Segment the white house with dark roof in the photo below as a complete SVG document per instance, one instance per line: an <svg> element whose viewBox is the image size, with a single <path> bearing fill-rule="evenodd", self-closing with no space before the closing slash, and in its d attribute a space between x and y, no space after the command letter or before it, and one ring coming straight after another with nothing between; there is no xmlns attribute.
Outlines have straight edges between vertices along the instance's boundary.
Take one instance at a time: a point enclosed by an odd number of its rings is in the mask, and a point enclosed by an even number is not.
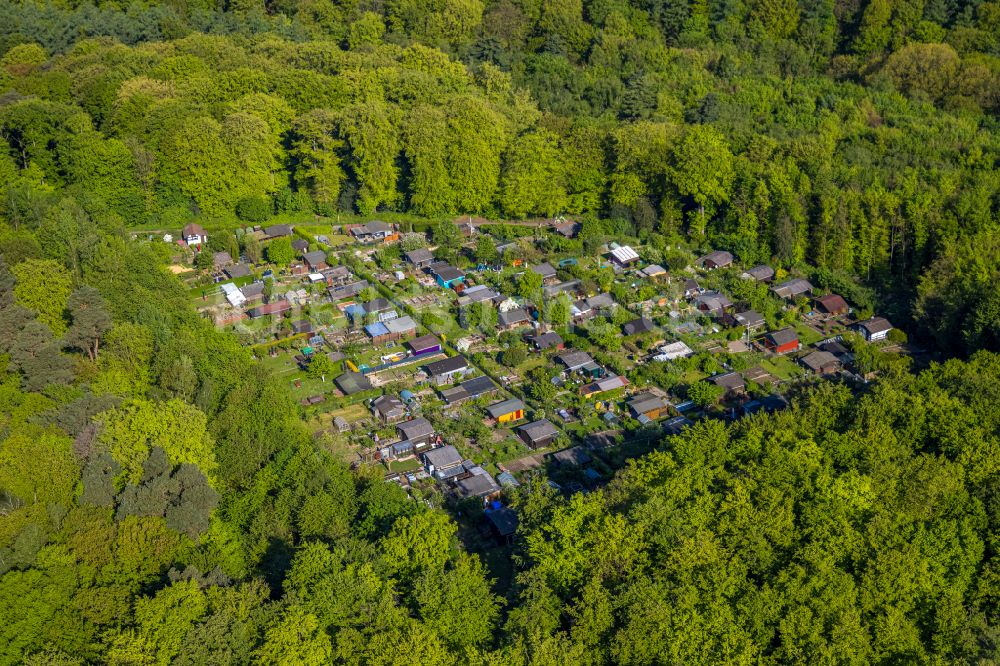
<svg viewBox="0 0 1000 666"><path fill-rule="evenodd" d="M873 317L867 320L858 322L852 325L851 329L859 333L869 342L873 342L883 340L887 338L889 332L893 327L889 321L882 317Z"/></svg>

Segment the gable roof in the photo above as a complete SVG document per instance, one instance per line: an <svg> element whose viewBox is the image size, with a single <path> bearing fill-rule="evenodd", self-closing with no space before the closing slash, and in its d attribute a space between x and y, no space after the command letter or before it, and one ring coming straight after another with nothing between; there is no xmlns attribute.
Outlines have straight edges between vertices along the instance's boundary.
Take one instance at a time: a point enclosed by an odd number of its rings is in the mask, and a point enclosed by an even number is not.
<svg viewBox="0 0 1000 666"><path fill-rule="evenodd" d="M557 295L564 292L569 292L577 290L582 284L580 280L574 279L543 287L543 292L545 296L550 297Z"/></svg>
<svg viewBox="0 0 1000 666"><path fill-rule="evenodd" d="M606 308L612 307L616 304L613 297L610 293L601 293L586 299L585 300L586 305L593 309Z"/></svg>
<svg viewBox="0 0 1000 666"><path fill-rule="evenodd" d="M847 311L849 307L845 299L839 295L833 293L818 297L815 299L818 305L827 312L836 312Z"/></svg>
<svg viewBox="0 0 1000 666"><path fill-rule="evenodd" d="M274 237L278 237L291 235L292 231L292 226L285 224L279 224L266 227L264 229L266 236L274 238Z"/></svg>
<svg viewBox="0 0 1000 666"><path fill-rule="evenodd" d="M532 441L538 441L545 438L558 435L558 430L548 419L541 419L521 426L516 429L523 433Z"/></svg>
<svg viewBox="0 0 1000 666"><path fill-rule="evenodd" d="M540 264L530 267L531 271L545 278L554 277L556 276L556 270L548 261Z"/></svg>
<svg viewBox="0 0 1000 666"><path fill-rule="evenodd" d="M487 412L491 417L495 418L521 410L525 409L524 403L518 399L514 398L495 403L487 407Z"/></svg>
<svg viewBox="0 0 1000 666"><path fill-rule="evenodd" d="M433 254L429 249L423 248L412 250L404 253L405 258L409 261L414 264L430 262L434 259Z"/></svg>
<svg viewBox="0 0 1000 666"><path fill-rule="evenodd" d="M366 325L364 328L366 332L370 337L375 338L389 334L389 330L383 322L376 322Z"/></svg>
<svg viewBox="0 0 1000 666"><path fill-rule="evenodd" d="M650 392L645 392L632 397L627 403L628 407L637 414L643 414L650 411L664 408L669 405L664 399Z"/></svg>
<svg viewBox="0 0 1000 666"><path fill-rule="evenodd" d="M438 469L453 467L462 464L462 457L453 445L448 445L428 451L423 455L428 465L432 465Z"/></svg>
<svg viewBox="0 0 1000 666"><path fill-rule="evenodd" d="M367 280L360 280L345 285L332 287L328 291L331 297L335 300L356 296L358 294L369 286Z"/></svg>
<svg viewBox="0 0 1000 666"><path fill-rule="evenodd" d="M334 381L344 394L351 395L363 391L371 389L372 386L370 382L363 374L354 372L347 372L337 377Z"/></svg>
<svg viewBox="0 0 1000 666"><path fill-rule="evenodd" d="M730 252L722 250L715 250L699 258L696 262L697 265L704 266L706 262L711 262L717 266L723 267L731 264L733 260L733 256Z"/></svg>
<svg viewBox="0 0 1000 666"><path fill-rule="evenodd" d="M629 384L626 377L619 375L612 375L598 380L584 388L593 389L592 393L609 391L625 387Z"/></svg>
<svg viewBox="0 0 1000 666"><path fill-rule="evenodd" d="M747 310L733 315L733 319L740 325L748 327L760 326L765 322L764 317L759 313L753 310Z"/></svg>
<svg viewBox="0 0 1000 666"><path fill-rule="evenodd" d="M501 536L507 537L516 533L518 525L518 518L516 512L507 507L503 506L498 509L487 511L486 515ZM507 478L500 479L498 475L498 479L503 483Z"/></svg>
<svg viewBox="0 0 1000 666"><path fill-rule="evenodd" d="M694 354L693 350L688 345L682 341L678 340L660 347L659 350L664 357L668 360L690 356Z"/></svg>
<svg viewBox="0 0 1000 666"><path fill-rule="evenodd" d="M551 458L561 464L581 466L590 462L592 458L582 446L578 445L555 452L551 454Z"/></svg>
<svg viewBox="0 0 1000 666"><path fill-rule="evenodd" d="M857 322L856 326L863 328L871 335L891 330L893 327L889 321L883 317L873 317L869 319L858 323Z"/></svg>
<svg viewBox="0 0 1000 666"><path fill-rule="evenodd" d="M463 382L460 386L470 397L474 398L486 393L494 391L498 388L494 382L488 376L481 376Z"/></svg>
<svg viewBox="0 0 1000 666"><path fill-rule="evenodd" d="M757 281L762 281L771 279L774 277L775 273L774 269L768 265L762 264L746 270L742 275L742 277L753 279Z"/></svg>
<svg viewBox="0 0 1000 666"><path fill-rule="evenodd" d="M447 358L429 363L425 366L428 372L432 376L436 376L466 369L468 365L467 359L461 355Z"/></svg>
<svg viewBox="0 0 1000 666"><path fill-rule="evenodd" d="M204 236L205 234L204 228L200 225L192 222L184 226L182 230L182 236L185 238L196 236Z"/></svg>
<svg viewBox="0 0 1000 666"><path fill-rule="evenodd" d="M797 331L792 327L787 327L782 329L768 333L767 336L776 346L781 346L798 341Z"/></svg>
<svg viewBox="0 0 1000 666"><path fill-rule="evenodd" d="M403 316L389 320L383 323L390 333L401 334L416 330L416 324L412 318L408 315Z"/></svg>
<svg viewBox="0 0 1000 666"><path fill-rule="evenodd" d="M710 381L719 386L730 391L745 388L745 383L741 374L737 372L730 372L728 373L720 374L710 378Z"/></svg>
<svg viewBox="0 0 1000 666"><path fill-rule="evenodd" d="M264 290L264 282L254 282L239 289L245 297L249 298L262 295Z"/></svg>
<svg viewBox="0 0 1000 666"><path fill-rule="evenodd" d="M641 317L623 325L623 332L627 335L632 335L644 333L654 329L654 325L652 321L645 317Z"/></svg>
<svg viewBox="0 0 1000 666"><path fill-rule="evenodd" d="M476 303L490 300L494 300L500 297L500 294L491 288L485 285L477 285L469 287L462 291L460 298L460 302L469 303Z"/></svg>
<svg viewBox="0 0 1000 666"><path fill-rule="evenodd" d="M784 298L794 297L812 291L813 287L809 281L801 278L794 278L772 287L772 291L777 295Z"/></svg>
<svg viewBox="0 0 1000 666"><path fill-rule="evenodd" d="M303 258L309 265L314 266L326 262L326 253L322 250L317 250L304 253Z"/></svg>
<svg viewBox="0 0 1000 666"><path fill-rule="evenodd" d="M484 471L481 473L460 479L455 483L459 494L464 497L468 498L473 497L484 497L500 491L500 487L491 475Z"/></svg>
<svg viewBox="0 0 1000 666"><path fill-rule="evenodd" d="M516 309L499 313L498 320L501 325L508 326L523 323L530 322L531 319L527 312L522 308L518 308Z"/></svg>
<svg viewBox="0 0 1000 666"><path fill-rule="evenodd" d="M557 355L557 360L564 364L570 370L575 370L583 367L589 363L593 363L593 358L587 353L579 350L571 349L563 352Z"/></svg>
<svg viewBox="0 0 1000 666"><path fill-rule="evenodd" d="M449 282L464 277L464 272L456 268L449 265L445 265L432 270L435 276L445 282Z"/></svg>
<svg viewBox="0 0 1000 666"><path fill-rule="evenodd" d="M382 297L378 297L364 304L365 311L369 313L386 311L392 309L393 305L388 299Z"/></svg>
<svg viewBox="0 0 1000 666"><path fill-rule="evenodd" d="M238 263L225 268L224 272L229 278L233 279L247 276L251 273L250 269L246 264Z"/></svg>
<svg viewBox="0 0 1000 666"><path fill-rule="evenodd" d="M434 347L440 348L441 344L439 340L432 334L426 334L409 341L406 344L415 352Z"/></svg>
<svg viewBox="0 0 1000 666"><path fill-rule="evenodd" d="M373 408L378 412L386 416L390 416L394 414L402 414L404 411L404 404L401 399L393 395L384 395L375 399L373 403Z"/></svg>
<svg viewBox="0 0 1000 666"><path fill-rule="evenodd" d="M286 300L277 300L255 308L249 311L249 315L251 318L282 313L290 309L291 309L291 303Z"/></svg>
<svg viewBox="0 0 1000 666"><path fill-rule="evenodd" d="M553 331L550 331L530 338L531 342L539 349L547 349L562 344L563 340L559 334Z"/></svg>
<svg viewBox="0 0 1000 666"><path fill-rule="evenodd" d="M825 367L832 365L839 365L840 361L835 355L827 351L814 351L801 359L802 363L813 371L818 372Z"/></svg>
<svg viewBox="0 0 1000 666"><path fill-rule="evenodd" d="M432 435L435 431L433 426L425 417L418 417L407 421L397 424L397 431L406 439L415 439Z"/></svg>
<svg viewBox="0 0 1000 666"><path fill-rule="evenodd" d="M693 302L701 309L701 305L705 306L709 312L717 312L729 307L733 304L726 295L716 291L712 291L697 295L693 298Z"/></svg>

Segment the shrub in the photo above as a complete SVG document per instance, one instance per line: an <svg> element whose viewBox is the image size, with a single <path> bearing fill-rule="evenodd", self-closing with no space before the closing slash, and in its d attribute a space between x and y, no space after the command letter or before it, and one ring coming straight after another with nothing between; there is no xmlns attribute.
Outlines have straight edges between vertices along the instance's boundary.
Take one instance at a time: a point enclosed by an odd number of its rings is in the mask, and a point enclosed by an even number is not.
<svg viewBox="0 0 1000 666"><path fill-rule="evenodd" d="M270 202L262 197L246 197L237 201L236 210L237 216L242 220L248 222L262 222L272 218L273 210Z"/></svg>

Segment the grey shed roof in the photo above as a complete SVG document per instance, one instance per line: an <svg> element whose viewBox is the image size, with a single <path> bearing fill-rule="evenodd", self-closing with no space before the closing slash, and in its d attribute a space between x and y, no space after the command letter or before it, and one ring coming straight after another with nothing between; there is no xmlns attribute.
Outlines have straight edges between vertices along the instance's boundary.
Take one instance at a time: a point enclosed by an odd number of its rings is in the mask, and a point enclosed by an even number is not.
<svg viewBox="0 0 1000 666"><path fill-rule="evenodd" d="M645 317L642 317L624 324L623 329L625 335L633 335L647 332L653 330L654 326L653 322L649 319Z"/></svg>
<svg viewBox="0 0 1000 666"><path fill-rule="evenodd" d="M557 435L559 431L551 422L546 419L542 419L519 427L518 430L526 434L530 440L535 441L548 437L553 437Z"/></svg>
<svg viewBox="0 0 1000 666"><path fill-rule="evenodd" d="M840 361L835 355L827 351L815 351L802 358L801 362L810 369L817 372L831 365L839 365Z"/></svg>
<svg viewBox="0 0 1000 666"><path fill-rule="evenodd" d="M629 408L639 414L645 413L652 410L664 408L667 404L662 398L654 394L648 393L638 394L628 401Z"/></svg>
<svg viewBox="0 0 1000 666"><path fill-rule="evenodd" d="M291 235L292 231L292 226L285 224L279 224L266 227L264 230L265 234L269 237L278 237Z"/></svg>
<svg viewBox="0 0 1000 666"><path fill-rule="evenodd" d="M702 266L709 261L718 266L726 266L733 262L733 256L729 251L715 250L697 260L697 263Z"/></svg>
<svg viewBox="0 0 1000 666"><path fill-rule="evenodd" d="M592 358L588 353L578 350L568 350L558 355L557 359L562 363L570 370L580 369L589 363L593 362Z"/></svg>
<svg viewBox="0 0 1000 666"><path fill-rule="evenodd" d="M316 250L314 251L308 252L303 255L303 259L309 264L313 266L326 262L326 253L321 250Z"/></svg>
<svg viewBox="0 0 1000 666"><path fill-rule="evenodd" d="M427 464L432 465L436 468L441 469L461 465L462 461L462 457L454 446L448 445L427 451L424 455Z"/></svg>
<svg viewBox="0 0 1000 666"><path fill-rule="evenodd" d="M882 317L875 317L858 323L857 325L867 330L869 334L874 334L884 332L892 329L893 327L889 321Z"/></svg>
<svg viewBox="0 0 1000 666"><path fill-rule="evenodd" d="M461 388L467 392L469 396L474 398L486 393L496 390L498 388L494 382L488 376L481 376L466 381L461 384Z"/></svg>
<svg viewBox="0 0 1000 666"><path fill-rule="evenodd" d="M770 333L767 335L775 344L779 346L799 340L795 329L791 327L787 327Z"/></svg>
<svg viewBox="0 0 1000 666"><path fill-rule="evenodd" d="M764 323L764 319L762 315L757 312L752 310L734 314L734 318L740 325L747 326L758 326Z"/></svg>
<svg viewBox="0 0 1000 666"><path fill-rule="evenodd" d="M613 307L615 304L614 298L608 293L601 293L586 299L586 304L591 308L595 309Z"/></svg>
<svg viewBox="0 0 1000 666"><path fill-rule="evenodd" d="M759 265L749 269L744 272L743 276L751 278L757 281L769 280L774 277L775 273L774 269L767 265Z"/></svg>
<svg viewBox="0 0 1000 666"><path fill-rule="evenodd" d="M397 424L397 428L403 439L415 439L428 436L434 434L435 430L432 424L425 418L420 417Z"/></svg>
<svg viewBox="0 0 1000 666"><path fill-rule="evenodd" d="M506 537L512 535L516 532L518 524L518 518L516 512L506 506L501 508L486 512L488 518L493 524L499 534Z"/></svg>
<svg viewBox="0 0 1000 666"><path fill-rule="evenodd" d="M433 261L433 253L429 250L425 248L419 248L421 249L412 250L405 253L405 256L407 260L414 264L430 262Z"/></svg>
<svg viewBox="0 0 1000 666"><path fill-rule="evenodd" d="M247 265L240 263L238 264L232 265L224 269L224 273L231 278L236 278L248 276L251 272Z"/></svg>
<svg viewBox="0 0 1000 666"><path fill-rule="evenodd" d="M394 334L400 334L416 330L416 324L412 318L408 315L404 315L404 316L389 320L384 323L387 329Z"/></svg>
<svg viewBox="0 0 1000 666"><path fill-rule="evenodd" d="M442 280L446 282L455 280L464 276L464 272L452 266L445 266L433 271L435 275L439 277Z"/></svg>
<svg viewBox="0 0 1000 666"><path fill-rule="evenodd" d="M719 292L707 292L696 296L693 300L699 307L703 304L707 307L709 311L718 311L731 306L732 304L728 297Z"/></svg>
<svg viewBox="0 0 1000 666"><path fill-rule="evenodd" d="M425 366L429 374L433 376L445 374L462 370L468 367L468 363L464 356L460 355L443 359L430 363Z"/></svg>
<svg viewBox="0 0 1000 666"><path fill-rule="evenodd" d="M499 313L498 320L501 325L508 326L523 323L530 322L531 319L527 312L522 308L515 308L517 309Z"/></svg>
<svg viewBox="0 0 1000 666"><path fill-rule="evenodd" d="M501 488L489 473L483 472L482 474L478 474L459 480L456 484L459 494L466 498L471 497L484 497L498 492Z"/></svg>
<svg viewBox="0 0 1000 666"><path fill-rule="evenodd" d="M728 373L717 375L709 379L716 385L728 390L735 390L745 387L745 383L743 378L737 371Z"/></svg>
<svg viewBox="0 0 1000 666"><path fill-rule="evenodd" d="M556 269L548 262L545 262L531 267L530 270L535 273L540 275L544 278L555 277L556 273Z"/></svg>
<svg viewBox="0 0 1000 666"><path fill-rule="evenodd" d="M265 284L262 282L254 282L243 287L239 290L248 298L263 294Z"/></svg>
<svg viewBox="0 0 1000 666"><path fill-rule="evenodd" d="M563 343L563 340L559 334L553 331L550 331L543 334L530 338L534 345L540 349L546 349Z"/></svg>
<svg viewBox="0 0 1000 666"><path fill-rule="evenodd" d="M779 296L786 298L797 296L811 291L813 287L809 281L801 278L795 278L782 283L773 287L772 291Z"/></svg>
<svg viewBox="0 0 1000 666"><path fill-rule="evenodd" d="M374 409L381 414L387 416L392 416L396 414L402 415L404 408L404 404L398 397L389 395L383 395L376 399L373 404Z"/></svg>
<svg viewBox="0 0 1000 666"><path fill-rule="evenodd" d="M335 383L345 394L350 395L373 388L370 382L362 373L348 372L341 375L335 379Z"/></svg>

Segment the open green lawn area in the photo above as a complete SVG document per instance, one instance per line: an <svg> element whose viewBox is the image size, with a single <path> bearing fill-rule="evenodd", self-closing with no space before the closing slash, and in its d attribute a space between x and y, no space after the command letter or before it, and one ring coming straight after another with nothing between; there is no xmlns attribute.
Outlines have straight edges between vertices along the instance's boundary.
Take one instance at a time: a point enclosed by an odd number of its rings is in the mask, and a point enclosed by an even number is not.
<svg viewBox="0 0 1000 666"><path fill-rule="evenodd" d="M421 467L420 461L415 458L410 458L412 459L391 461L388 463L387 468L390 472L401 473L415 471Z"/></svg>
<svg viewBox="0 0 1000 666"><path fill-rule="evenodd" d="M271 373L278 375L286 373L299 372L293 354L282 351L273 357L265 352L259 362Z"/></svg>
<svg viewBox="0 0 1000 666"><path fill-rule="evenodd" d="M709 375L697 370L690 370L683 373L680 378L680 383L690 385L706 378Z"/></svg>
<svg viewBox="0 0 1000 666"><path fill-rule="evenodd" d="M770 356L762 361L760 365L763 369L783 381L801 374L802 370L792 359L786 356Z"/></svg>
<svg viewBox="0 0 1000 666"><path fill-rule="evenodd" d="M259 335L269 332L277 331L281 323L275 320L275 316L264 316L256 319L245 319L239 322L236 326L236 330Z"/></svg>
<svg viewBox="0 0 1000 666"><path fill-rule="evenodd" d="M551 367L556 370L555 366L545 356L538 354L529 354L527 359L515 368L515 372L522 378L526 377L528 372L536 367L543 366Z"/></svg>
<svg viewBox="0 0 1000 666"><path fill-rule="evenodd" d="M803 322L796 322L795 327L798 334L800 343L803 346L812 345L825 338L820 332Z"/></svg>
<svg viewBox="0 0 1000 666"><path fill-rule="evenodd" d="M497 443L490 443L486 452L490 454L491 461L501 463L524 456L528 451L528 449L521 440L512 434ZM510 427L516 428L519 425L527 422L526 420Z"/></svg>
<svg viewBox="0 0 1000 666"><path fill-rule="evenodd" d="M189 287L188 291L191 297L196 300L196 305L202 304L203 300L203 295L207 295L209 300L216 296L220 302L225 300L222 288L223 284L231 283L238 287L242 287L254 282L254 276L249 275L243 277L216 283L202 284Z"/></svg>
<svg viewBox="0 0 1000 666"><path fill-rule="evenodd" d="M327 377L325 382L320 378L309 377L306 372L298 369L292 354L287 352L280 352L275 358L265 353L260 362L269 372L287 385L295 398L299 399L333 391L337 388L333 381L333 377Z"/></svg>
<svg viewBox="0 0 1000 666"><path fill-rule="evenodd" d="M369 416L369 413L362 403L348 405L328 412L323 415L331 422L337 417L341 417L349 423L352 423Z"/></svg>

